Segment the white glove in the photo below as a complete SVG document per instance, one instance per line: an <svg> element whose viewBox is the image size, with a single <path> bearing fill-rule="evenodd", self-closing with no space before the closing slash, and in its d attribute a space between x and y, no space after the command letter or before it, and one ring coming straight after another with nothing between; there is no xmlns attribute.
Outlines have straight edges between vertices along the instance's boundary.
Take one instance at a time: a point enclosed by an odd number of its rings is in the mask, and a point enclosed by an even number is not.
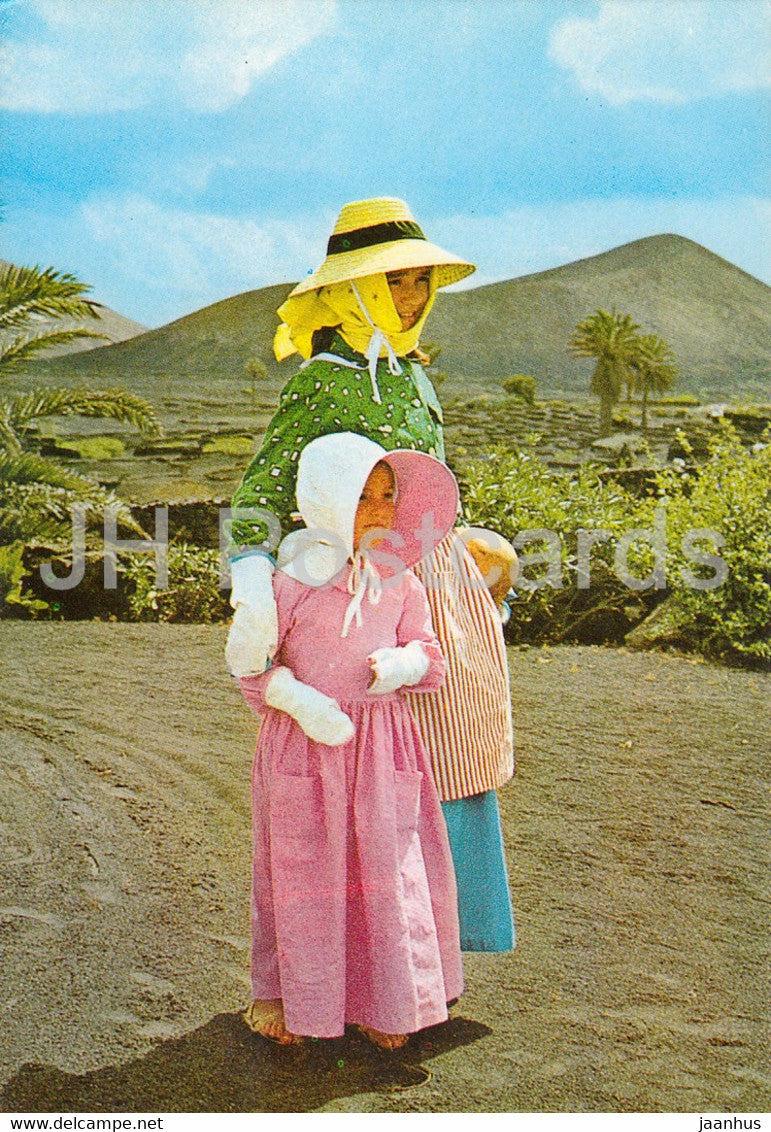
<svg viewBox="0 0 771 1132"><path fill-rule="evenodd" d="M265 693L265 701L268 706L291 715L310 739L331 746L339 746L349 741L354 735L354 727L351 720L339 707L336 701L311 686L297 680L288 667L278 667L268 683Z"/></svg>
<svg viewBox="0 0 771 1132"><path fill-rule="evenodd" d="M428 670L429 664L429 657L419 641L412 641L402 647L386 647L376 650L367 658L374 672L374 679L367 691L372 694L384 694L392 692L403 686L411 686L419 683Z"/></svg>
<svg viewBox="0 0 771 1132"><path fill-rule="evenodd" d="M227 665L234 676L241 677L262 673L276 650L278 641L278 617L272 582L273 564L266 555L256 554L237 559L231 563L232 588L230 602L235 611L225 651Z"/></svg>

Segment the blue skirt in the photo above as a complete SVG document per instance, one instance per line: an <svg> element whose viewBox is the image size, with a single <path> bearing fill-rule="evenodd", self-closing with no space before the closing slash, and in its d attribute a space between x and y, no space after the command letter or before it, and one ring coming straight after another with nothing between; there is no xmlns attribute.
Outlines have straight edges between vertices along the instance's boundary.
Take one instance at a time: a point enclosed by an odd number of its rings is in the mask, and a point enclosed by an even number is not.
<svg viewBox="0 0 771 1132"><path fill-rule="evenodd" d="M480 794L442 803L455 868L458 893L461 946L463 951L500 952L512 950L515 945L515 933L496 790L491 790Z"/></svg>

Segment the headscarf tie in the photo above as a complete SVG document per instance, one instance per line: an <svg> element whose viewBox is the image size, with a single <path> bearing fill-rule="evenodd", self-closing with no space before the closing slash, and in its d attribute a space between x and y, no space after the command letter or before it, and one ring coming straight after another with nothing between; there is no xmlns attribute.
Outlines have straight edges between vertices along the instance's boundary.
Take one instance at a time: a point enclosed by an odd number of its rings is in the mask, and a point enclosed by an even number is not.
<svg viewBox="0 0 771 1132"><path fill-rule="evenodd" d="M351 598L344 617L341 638L347 637L350 626L354 618L358 628L362 623L361 606L366 593L371 605L379 604L382 592L382 582L376 567L365 553L357 551L354 554L347 582L347 588Z"/></svg>

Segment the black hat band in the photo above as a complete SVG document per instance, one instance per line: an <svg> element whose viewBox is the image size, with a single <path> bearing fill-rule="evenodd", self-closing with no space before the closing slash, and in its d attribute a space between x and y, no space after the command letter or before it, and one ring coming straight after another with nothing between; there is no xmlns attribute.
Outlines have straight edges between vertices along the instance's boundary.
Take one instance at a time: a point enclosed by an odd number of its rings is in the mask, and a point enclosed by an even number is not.
<svg viewBox="0 0 771 1132"><path fill-rule="evenodd" d="M426 238L419 225L413 221L392 221L377 224L333 235L329 239L327 247L327 255L335 255L402 239L416 239L425 240Z"/></svg>

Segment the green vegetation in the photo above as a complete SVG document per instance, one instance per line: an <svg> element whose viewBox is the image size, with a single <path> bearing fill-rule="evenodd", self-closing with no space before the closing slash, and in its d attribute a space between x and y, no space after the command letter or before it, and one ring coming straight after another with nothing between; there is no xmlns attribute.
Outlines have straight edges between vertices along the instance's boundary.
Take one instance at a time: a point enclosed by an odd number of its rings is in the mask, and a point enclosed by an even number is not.
<svg viewBox="0 0 771 1132"><path fill-rule="evenodd" d="M609 435L612 430L612 411L630 374L629 366L633 353L638 325L633 323L630 316L599 309L577 325L570 341L570 352L576 356L594 358L596 363L591 380L590 391L600 398L600 430L603 435Z"/></svg>
<svg viewBox="0 0 771 1132"><path fill-rule="evenodd" d="M771 550L767 521L771 467L771 446L749 451L741 446L733 429L727 424L711 442L708 459L694 474L677 465L654 472L655 492L639 498L604 476L600 465L584 465L574 473L551 471L530 447L513 453L502 448L465 466L461 475L465 518L470 524L492 528L511 540L525 530L534 532L520 553L537 556L525 563L507 632L512 643L558 643L566 641L619 642L666 597L669 609L666 631L649 637L647 644L670 643L728 661L759 664L771 659L766 627L771 619L771 586L768 572ZM658 533L634 540L627 548L628 571L642 588L633 588L619 577L618 549L630 531ZM608 531L610 536L579 557L579 531ZM653 544L659 536L665 543L662 565L666 588L657 589L653 572L656 562ZM700 589L693 585L720 581L720 571L728 571L722 584ZM716 532L718 545L708 537L687 534L700 531Z"/></svg>
<svg viewBox="0 0 771 1132"><path fill-rule="evenodd" d="M74 416L108 418L132 425L145 435L151 437L161 436L163 431L151 406L141 398L120 390L94 390L47 388L0 398L0 449L19 452L25 448L31 425L41 417Z"/></svg>
<svg viewBox="0 0 771 1132"><path fill-rule="evenodd" d="M122 517L129 528L140 530L130 519L128 508L91 478L69 470L50 458L43 457L29 450L29 425L40 416L74 415L108 417L133 424L147 435L158 435L161 431L152 409L141 399L120 391L88 391L57 389L45 389L0 399L0 486L2 493L0 508L0 544L19 538L26 540L46 540L52 545L69 542L71 526L70 511L73 504L79 502L86 504L88 518L101 519L101 509L108 504L120 504Z"/></svg>
<svg viewBox="0 0 771 1132"><path fill-rule="evenodd" d="M522 374L516 374L504 379L501 385L505 393L510 396L515 397L522 400L528 404L533 405L535 401L536 381L534 377Z"/></svg>
<svg viewBox="0 0 771 1132"><path fill-rule="evenodd" d="M26 610L34 614L48 608L47 603L34 598L25 593L23 585L27 572L23 564L24 542L16 541L5 545L0 544L0 616L4 606L15 606L20 610Z"/></svg>
<svg viewBox="0 0 771 1132"><path fill-rule="evenodd" d="M638 336L638 347L631 361L631 368L634 376L633 388L642 395L641 428L647 429L647 409L648 399L651 394L661 395L671 388L677 376L677 370L674 364L674 355L670 345L654 333Z"/></svg>
<svg viewBox="0 0 771 1132"><path fill-rule="evenodd" d="M213 453L237 457L250 457L254 454L255 448L254 438L246 435L225 435L215 437L205 442L202 447L202 453L207 454Z"/></svg>
<svg viewBox="0 0 771 1132"><path fill-rule="evenodd" d="M145 621L192 622L211 622L225 620L231 613L224 591L219 589L220 573L220 560L218 550L194 547L183 542L170 544L168 556L168 587L162 591L156 590L155 563L153 558L145 554L124 556L122 570L126 595L133 620Z"/></svg>
<svg viewBox="0 0 771 1132"><path fill-rule="evenodd" d="M435 365L438 358L442 351L442 347L433 341L429 341L420 343L420 351L427 359L427 366L431 367Z"/></svg>
<svg viewBox="0 0 771 1132"><path fill-rule="evenodd" d="M657 404L664 406L696 407L702 404L701 399L695 395L683 392L677 395L671 396L665 396L657 398Z"/></svg>
<svg viewBox="0 0 771 1132"><path fill-rule="evenodd" d="M251 382L251 395L256 398L260 390L260 386L264 385L268 374L268 370L266 364L260 359L256 357L249 358L244 367L244 371Z"/></svg>
<svg viewBox="0 0 771 1132"><path fill-rule="evenodd" d="M52 546L69 545L72 529L72 509L75 504L83 505L87 528L100 527L105 505L117 506L124 529L143 535L124 504L98 483L30 450L30 436L38 418L72 415L115 419L132 425L148 436L159 436L163 431L151 407L143 399L119 390L96 391L50 388L0 397L0 548L4 548L2 563L2 606L19 602L21 557L17 547L26 543L46 541ZM88 288L70 275L11 266L0 272L0 379L9 376L46 348L82 337L101 337L81 328L32 333L41 318L98 316L98 306L82 297Z"/></svg>
<svg viewBox="0 0 771 1132"><path fill-rule="evenodd" d="M82 327L55 330L37 331L41 318L99 318L99 306L83 297L90 288L70 274L57 272L50 268L43 270L37 267L20 267L9 265L0 270L0 376L17 371L23 364L47 350L80 338L105 338L105 336Z"/></svg>
<svg viewBox="0 0 771 1132"><path fill-rule="evenodd" d="M767 432L763 444L750 451L740 445L735 430L727 422L709 446L709 454L693 482L676 468L662 469L658 476L661 503L666 504L668 533L674 569L670 612L676 620L679 633L689 647L721 659L755 663L771 662L771 640L767 634L771 618L771 529L767 520L771 498L771 435ZM725 541L718 552L725 565L726 577L723 584L709 590L699 590L688 584L682 572L684 567L697 577L708 578L714 573L714 566L695 567L683 557L682 539L685 532L705 529L719 532ZM710 555L714 553L708 541L702 545ZM687 451L687 439L680 438Z"/></svg>
<svg viewBox="0 0 771 1132"><path fill-rule="evenodd" d="M57 442L57 454L69 458L84 459L98 461L102 461L121 458L126 455L126 445L120 438L111 436L91 436L93 437L70 438Z"/></svg>

